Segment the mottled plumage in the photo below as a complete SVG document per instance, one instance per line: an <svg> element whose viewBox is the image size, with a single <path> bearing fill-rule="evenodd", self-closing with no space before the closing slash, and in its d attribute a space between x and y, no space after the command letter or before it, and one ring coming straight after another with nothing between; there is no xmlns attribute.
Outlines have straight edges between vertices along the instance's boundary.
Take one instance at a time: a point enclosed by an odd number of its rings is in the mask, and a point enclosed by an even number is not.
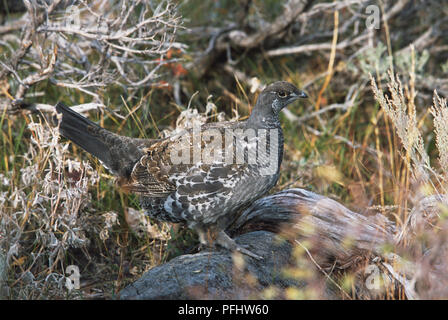
<svg viewBox="0 0 448 320"><path fill-rule="evenodd" d="M238 250L253 257L260 258L244 248L240 247L223 232L236 218L235 214L241 207L249 204L270 190L278 181L280 164L283 154L283 135L278 116L281 109L298 98L303 98L307 96L289 82L275 82L262 91L248 120L239 122L209 123L165 139L136 139L120 136L100 127L91 121L59 103L56 107L57 112L62 114L60 129L61 134L98 158L107 168L120 177L122 187L141 196L141 204L149 216L162 221L186 223L190 227L198 232L202 243L208 244L214 241L230 250ZM232 156L226 157L226 150L233 150ZM179 159L188 160L179 163Z"/></svg>

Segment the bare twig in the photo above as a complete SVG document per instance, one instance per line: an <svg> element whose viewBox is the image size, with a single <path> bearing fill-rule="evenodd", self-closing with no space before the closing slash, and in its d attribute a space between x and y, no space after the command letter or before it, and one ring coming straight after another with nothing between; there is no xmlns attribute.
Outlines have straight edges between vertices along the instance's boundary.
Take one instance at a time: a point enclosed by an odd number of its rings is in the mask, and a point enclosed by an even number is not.
<svg viewBox="0 0 448 320"><path fill-rule="evenodd" d="M310 44L291 47L279 48L266 51L267 56L272 56L270 57L276 56L292 54L306 53L315 51L332 50L332 43L323 43L319 44ZM341 42L336 45L336 50L342 50L346 48L362 42L368 38L368 34L363 34L351 40L345 40Z"/></svg>
<svg viewBox="0 0 448 320"><path fill-rule="evenodd" d="M181 26L181 21L171 0L160 1L156 6L150 0L118 1L95 0L91 2L81 0L75 5L67 6L69 2L53 1L48 5L40 0L24 0L27 11L21 18L0 29L0 36L4 33L18 31L20 22L26 21L18 50L15 50L1 62L0 79L4 79L12 74L18 86L11 86L13 99L22 99L29 88L47 79L57 86L78 90L93 97L97 103L103 98L95 91L112 83L128 89L151 85L159 79L162 67L177 59L165 59L171 47L181 50L185 49L183 45L174 41L175 34ZM10 34L0 38L7 44L10 40ZM33 68L38 71L30 72ZM61 4L63 11L59 11Z"/></svg>

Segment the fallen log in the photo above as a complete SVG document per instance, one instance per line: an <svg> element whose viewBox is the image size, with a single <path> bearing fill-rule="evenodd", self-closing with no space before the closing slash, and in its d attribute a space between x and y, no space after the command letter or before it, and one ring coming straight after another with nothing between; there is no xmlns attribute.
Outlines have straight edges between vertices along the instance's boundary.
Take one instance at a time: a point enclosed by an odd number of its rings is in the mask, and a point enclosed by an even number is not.
<svg viewBox="0 0 448 320"><path fill-rule="evenodd" d="M239 299L269 297L269 288L276 288L277 293L273 298L289 298L283 291L293 288L293 292L305 292L304 298L345 299L359 298L364 299L387 298L416 298L414 290L408 286L407 278L401 276L391 266L401 259L398 255L388 253L384 249L395 244L395 225L382 214L366 216L352 211L332 199L301 189L288 189L260 199L255 202L241 214L237 221L227 230L240 244L248 246L252 252L265 257L262 261L221 250L209 251L177 257L165 264L152 268L134 283L120 291L120 299L169 299L202 298ZM307 278L293 276L298 263L307 262L306 270L313 269L314 275ZM318 294L307 296L305 291L316 286L320 289ZM351 288L345 288L342 283L347 276L352 278ZM303 252L299 257L296 252Z"/></svg>

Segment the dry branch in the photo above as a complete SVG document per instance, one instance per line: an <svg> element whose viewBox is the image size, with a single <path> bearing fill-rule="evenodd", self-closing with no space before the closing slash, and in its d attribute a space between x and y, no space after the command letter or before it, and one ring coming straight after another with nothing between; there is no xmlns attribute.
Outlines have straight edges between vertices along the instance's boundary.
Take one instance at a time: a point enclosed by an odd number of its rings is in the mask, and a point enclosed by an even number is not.
<svg viewBox="0 0 448 320"><path fill-rule="evenodd" d="M33 112L51 113L55 112L55 108L54 105L42 104L37 103L39 104L33 104L22 106L19 109L26 112L35 113ZM87 103L83 104L77 105L70 107L76 112L81 113L85 113L93 110L97 110L105 108L106 107L102 104L98 103Z"/></svg>
<svg viewBox="0 0 448 320"><path fill-rule="evenodd" d="M229 37L232 44L238 47L249 49L259 46L269 38L281 38L282 33L295 21L300 13L302 13L309 1L307 0L290 0L285 6L283 13L276 19L261 30L257 30L255 33L248 35L241 31L235 30L230 33Z"/></svg>
<svg viewBox="0 0 448 320"><path fill-rule="evenodd" d="M352 211L335 201L326 197L301 189L289 189L259 200L243 213L236 222L234 227L237 231L258 229L259 226L274 228L269 230L281 231L285 235L292 235L295 241L307 238L317 241L316 252L311 251L317 258L319 265L325 268L334 267L334 263L337 262L337 267L343 268L349 264L359 255L380 255L382 246L393 241L394 225L381 215L367 217ZM349 238L354 246L346 245Z"/></svg>
<svg viewBox="0 0 448 320"><path fill-rule="evenodd" d="M160 2L156 5L149 0L117 1L94 0L89 2L81 0L70 6L68 1L24 0L27 11L20 19L11 21L0 28L0 42L8 49L1 58L0 73L0 80L8 82L8 96L13 99L6 100L3 107L10 107L14 104L12 100L22 100L29 89L48 78L53 85L80 91L93 97L95 103L102 103L102 97L97 90L113 83L130 91L146 86L152 86L162 75L161 67L172 61L166 57L168 50L173 47L182 51L185 46L175 41L176 32L182 26L174 4L170 0Z"/></svg>
<svg viewBox="0 0 448 320"><path fill-rule="evenodd" d="M310 44L292 47L280 48L269 50L265 53L270 57L283 55L294 54L309 52L327 50L331 50L332 46L332 43L322 43L318 44ZM345 40L341 42L336 45L336 50L342 50L359 43L365 41L369 36L368 34L364 34L351 40Z"/></svg>

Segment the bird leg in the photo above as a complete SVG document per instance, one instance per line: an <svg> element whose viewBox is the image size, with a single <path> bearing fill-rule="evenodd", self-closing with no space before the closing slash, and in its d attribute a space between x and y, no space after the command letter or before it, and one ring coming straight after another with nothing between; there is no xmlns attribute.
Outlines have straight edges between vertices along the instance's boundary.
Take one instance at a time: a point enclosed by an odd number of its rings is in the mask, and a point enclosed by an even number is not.
<svg viewBox="0 0 448 320"><path fill-rule="evenodd" d="M256 259L259 260L263 260L263 257L260 256L253 253L249 250L244 247L246 246L239 245L223 231L221 230L218 234L216 238L216 244L217 244L231 251L237 251L241 253Z"/></svg>
<svg viewBox="0 0 448 320"><path fill-rule="evenodd" d="M199 236L200 244L201 242L200 249L204 247L213 247L213 245L218 245L230 251L237 251L241 253L261 261L263 257L257 255L245 248L247 246L239 245L223 231L211 230L209 229L206 231L201 228L197 228L196 230Z"/></svg>

